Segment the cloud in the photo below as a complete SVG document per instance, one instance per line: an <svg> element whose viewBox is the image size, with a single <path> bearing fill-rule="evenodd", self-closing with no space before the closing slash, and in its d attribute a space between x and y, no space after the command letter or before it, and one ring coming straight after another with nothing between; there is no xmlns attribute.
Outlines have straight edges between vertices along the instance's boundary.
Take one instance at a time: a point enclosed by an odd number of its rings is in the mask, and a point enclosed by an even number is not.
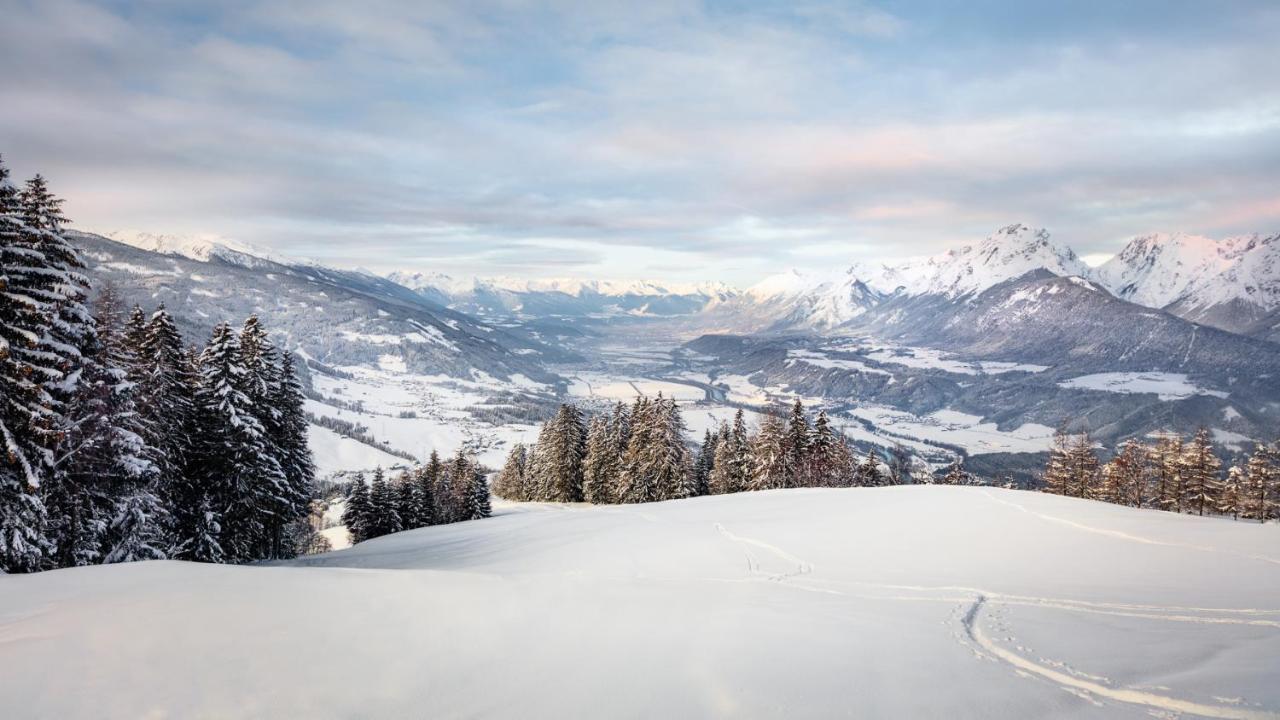
<svg viewBox="0 0 1280 720"><path fill-rule="evenodd" d="M216 233L288 252L354 265L430 263L434 269L562 274L571 269L618 278L657 274L745 282L779 267L931 253L1015 220L1042 224L1083 253L1110 253L1125 236L1157 229L1215 234L1275 228L1280 219L1280 59L1272 48L1280 14L1264 5L1081 4L1065 15L1052 8L894 6L892 12L869 3L551 3L256 2L213 5L9 0L0 29L0 64L16 69L1 86L0 148L17 175L45 172L82 228Z"/></svg>

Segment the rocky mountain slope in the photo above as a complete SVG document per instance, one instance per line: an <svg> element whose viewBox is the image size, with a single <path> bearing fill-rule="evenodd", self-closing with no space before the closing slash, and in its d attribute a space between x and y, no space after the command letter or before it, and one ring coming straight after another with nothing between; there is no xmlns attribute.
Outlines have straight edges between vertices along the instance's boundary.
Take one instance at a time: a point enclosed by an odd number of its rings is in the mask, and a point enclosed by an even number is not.
<svg viewBox="0 0 1280 720"><path fill-rule="evenodd" d="M1263 236L1256 234L1216 240L1200 236L1181 234L1157 234L1135 238L1118 254L1096 270L1095 277L1119 297L1147 306L1161 308L1186 319L1237 332L1243 332L1274 339L1280 338L1280 331L1269 325L1258 326L1260 321L1280 308L1280 235Z"/></svg>
<svg viewBox="0 0 1280 720"><path fill-rule="evenodd" d="M370 274L289 261L245 248L212 241L154 236L131 236L118 241L90 233L72 232L71 239L82 250L94 281L113 283L131 303L137 302L149 310L163 302L176 318L189 343L202 343L215 323L225 320L237 322L256 312L288 348L316 362L332 365L367 363L399 365L418 373L472 379L478 372L505 379L518 375L548 381L555 379L543 369L543 362L573 359L571 353L475 320L466 314L451 310L387 279Z"/></svg>

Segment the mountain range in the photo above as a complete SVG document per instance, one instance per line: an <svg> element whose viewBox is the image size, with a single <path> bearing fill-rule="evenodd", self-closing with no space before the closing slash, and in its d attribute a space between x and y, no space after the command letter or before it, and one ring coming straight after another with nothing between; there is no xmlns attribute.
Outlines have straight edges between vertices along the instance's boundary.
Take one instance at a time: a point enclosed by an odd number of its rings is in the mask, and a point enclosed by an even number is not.
<svg viewBox="0 0 1280 720"><path fill-rule="evenodd" d="M1251 235L1218 240L1185 234L1144 236L1133 239L1122 251L1098 268L1089 267L1068 247L1056 242L1046 230L1016 224L1006 226L977 244L925 258L894 265L857 263L838 273L806 273L791 271L767 278L731 300L710 309L732 327L735 320L753 331L832 330L857 327L870 311L894 299L925 296L968 302L992 287L1037 270L1087 280L1117 298L1141 306L1163 310L1183 319L1226 330L1271 340L1280 339L1280 235Z"/></svg>

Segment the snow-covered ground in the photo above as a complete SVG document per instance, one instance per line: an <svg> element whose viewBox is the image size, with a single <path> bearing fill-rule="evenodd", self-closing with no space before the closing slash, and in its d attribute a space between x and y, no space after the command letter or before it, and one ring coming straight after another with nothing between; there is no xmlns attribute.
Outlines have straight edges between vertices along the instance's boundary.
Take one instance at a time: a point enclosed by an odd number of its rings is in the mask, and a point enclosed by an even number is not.
<svg viewBox="0 0 1280 720"><path fill-rule="evenodd" d="M1001 431L995 423L983 422L982 417L953 410L942 410L922 416L884 406L866 405L847 411L851 415L866 419L888 435L927 440L963 447L972 455L1001 452L1010 453L1034 453L1049 450L1055 429L1040 424L1028 423L1007 431ZM881 438L873 441L884 443L883 436L872 436Z"/></svg>
<svg viewBox="0 0 1280 720"><path fill-rule="evenodd" d="M476 371L472 380L409 373L393 363L382 363L379 368L349 366L341 368L347 379L319 373L313 374L313 387L326 401L306 400L305 409L311 414L364 425L371 436L395 449L423 460L433 449L445 457L465 444L476 451L477 458L490 467L500 467L512 443L536 440L537 426L517 422L496 426L474 420L470 411L500 392L546 392L549 388L518 375L506 381ZM320 477L339 471L367 470L378 465L385 467L407 462L369 445L343 437L327 429L311 425L311 445ZM359 402L361 411L339 405Z"/></svg>
<svg viewBox="0 0 1280 720"><path fill-rule="evenodd" d="M1081 376L1059 383L1061 387L1073 389L1083 389L1126 394L1146 393L1155 394L1162 400L1177 400L1199 394L1223 398L1229 397L1226 392L1202 388L1189 380L1185 374L1157 372L1113 372Z"/></svg>
<svg viewBox="0 0 1280 720"><path fill-rule="evenodd" d="M619 507L500 505L493 519L409 531L282 566L234 567L151 561L0 578L0 691L7 717L84 718L189 717L891 717L895 718L1164 717L1276 718L1280 706L1280 526L1184 516L1023 492L967 487L907 486L890 488L778 491Z"/></svg>

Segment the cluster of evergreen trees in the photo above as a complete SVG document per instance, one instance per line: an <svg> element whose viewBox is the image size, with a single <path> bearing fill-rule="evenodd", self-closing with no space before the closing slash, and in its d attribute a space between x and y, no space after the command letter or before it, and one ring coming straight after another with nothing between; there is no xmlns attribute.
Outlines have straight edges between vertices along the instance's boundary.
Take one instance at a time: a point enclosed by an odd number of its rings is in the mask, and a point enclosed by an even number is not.
<svg viewBox="0 0 1280 720"><path fill-rule="evenodd" d="M491 513L489 488L483 468L460 449L450 463L445 465L434 450L426 464L404 472L395 480L388 480L380 467L375 471L370 482L366 483L363 474L358 474L351 484L342 518L354 543L396 532L427 526L489 517Z"/></svg>
<svg viewBox="0 0 1280 720"><path fill-rule="evenodd" d="M1093 499L1125 505L1199 514L1217 514L1261 521L1280 519L1280 442L1267 445L1259 443L1253 453L1223 473L1223 463L1216 454L1209 430L1201 429L1188 441L1176 434L1162 433L1152 444L1129 438L1108 462L1101 463L1088 433L1073 435L1058 433L1043 475L1044 490L1051 493Z"/></svg>
<svg viewBox="0 0 1280 720"><path fill-rule="evenodd" d="M314 473L307 441L302 392L289 355L276 353L257 318L249 318L239 335L221 323L200 355L184 348L181 335L163 306L147 319L139 307L127 314L115 292L104 287L90 307L90 287L79 253L63 235L61 204L39 175L17 190L0 164L0 569L10 572L167 557L214 562L235 562L291 555L310 542L309 512Z"/></svg>
<svg viewBox="0 0 1280 720"><path fill-rule="evenodd" d="M494 494L513 500L606 503L637 503L706 495L781 488L875 486L909 482L906 453L896 453L886 472L880 457L873 449L861 461L840 432L833 428L824 411L811 423L800 400L796 401L788 416L766 414L755 432L749 432L740 409L732 424L724 423L716 432L708 431L697 453L684 442L684 424L674 399L639 397L631 407L619 402L610 412L598 414L587 421L577 406L566 404L543 426L535 447L515 446L493 485Z"/></svg>

